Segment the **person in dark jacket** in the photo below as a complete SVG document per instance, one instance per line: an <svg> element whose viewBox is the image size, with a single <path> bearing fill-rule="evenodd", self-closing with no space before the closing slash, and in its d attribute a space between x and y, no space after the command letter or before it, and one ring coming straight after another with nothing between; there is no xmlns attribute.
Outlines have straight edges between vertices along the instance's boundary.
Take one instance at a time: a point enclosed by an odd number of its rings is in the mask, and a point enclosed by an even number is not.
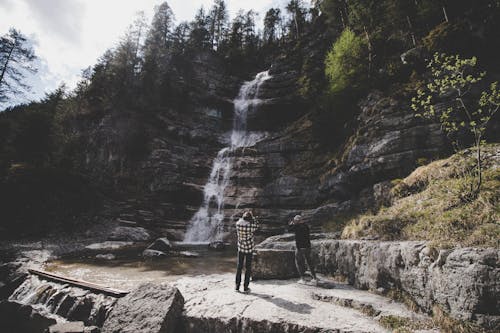
<svg viewBox="0 0 500 333"><path fill-rule="evenodd" d="M236 228L238 240L238 259L235 290L239 292L241 281L241 277L244 264L245 264L244 292L246 293L250 292L249 286L251 275L251 268L254 245L254 234L258 227L257 222L253 215L250 211L246 211L236 224Z"/></svg>
<svg viewBox="0 0 500 333"><path fill-rule="evenodd" d="M309 268L311 275L313 279L312 282L317 285L317 278L314 267L311 257L311 252L310 231L309 227L304 221L300 215L296 215L293 219L289 224L290 228L288 229L295 232L295 239L296 245L295 260L296 264L300 277L299 283L305 283L304 277L305 275L305 266L304 262L306 262Z"/></svg>

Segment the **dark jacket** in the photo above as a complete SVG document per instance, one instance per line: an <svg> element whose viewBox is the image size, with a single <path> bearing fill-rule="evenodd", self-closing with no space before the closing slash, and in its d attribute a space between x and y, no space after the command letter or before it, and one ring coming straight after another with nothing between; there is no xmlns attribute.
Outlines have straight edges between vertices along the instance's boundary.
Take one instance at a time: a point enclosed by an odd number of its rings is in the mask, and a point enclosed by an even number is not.
<svg viewBox="0 0 500 333"><path fill-rule="evenodd" d="M289 226L289 230L295 232L295 237L296 247L300 249L309 248L311 247L310 236L310 230L308 225L304 223L300 223L302 224L293 224Z"/></svg>

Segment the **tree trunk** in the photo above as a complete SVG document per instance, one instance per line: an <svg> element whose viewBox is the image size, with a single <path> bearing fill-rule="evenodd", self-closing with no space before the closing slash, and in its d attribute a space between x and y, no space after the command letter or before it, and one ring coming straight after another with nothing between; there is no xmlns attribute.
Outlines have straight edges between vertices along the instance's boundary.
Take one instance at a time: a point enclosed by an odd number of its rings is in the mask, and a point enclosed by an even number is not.
<svg viewBox="0 0 500 333"><path fill-rule="evenodd" d="M442 8L444 16L445 21L448 22L449 22L449 21L446 9L444 5L443 4Z"/></svg>
<svg viewBox="0 0 500 333"><path fill-rule="evenodd" d="M406 16L409 27L412 40L413 46L416 47L416 41L415 34L414 34L412 25L411 20L409 16Z"/></svg>
<svg viewBox="0 0 500 333"><path fill-rule="evenodd" d="M296 30L296 36L298 40L299 34L299 29L297 20L297 16L295 13L294 18L294 19Z"/></svg>
<svg viewBox="0 0 500 333"><path fill-rule="evenodd" d="M1 87L4 77L4 76L8 67L8 65L11 59L12 55L13 52L17 43L17 41L14 41L10 49L5 63L2 69L2 71L0 75L0 85Z"/></svg>
<svg viewBox="0 0 500 333"><path fill-rule="evenodd" d="M477 162L477 184L475 192L476 195L480 192L482 184L482 170L481 151L481 137L476 138L476 144L477 156L476 154Z"/></svg>
<svg viewBox="0 0 500 333"><path fill-rule="evenodd" d="M365 34L367 41L369 54L368 57L368 77L372 76L371 75L372 67L372 62L373 58L372 51L373 51L371 42L369 34L366 28L366 26L363 26Z"/></svg>

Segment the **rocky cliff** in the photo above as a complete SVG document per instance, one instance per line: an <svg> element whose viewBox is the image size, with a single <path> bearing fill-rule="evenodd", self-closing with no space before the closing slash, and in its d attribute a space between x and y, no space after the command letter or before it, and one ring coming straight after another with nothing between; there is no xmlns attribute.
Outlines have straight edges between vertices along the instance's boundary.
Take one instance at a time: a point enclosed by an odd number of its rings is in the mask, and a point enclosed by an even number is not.
<svg viewBox="0 0 500 333"><path fill-rule="evenodd" d="M227 191L229 212L233 209L250 208L255 210L265 224L264 231L271 233L283 231L287 220L293 215L300 212L318 228L338 216L380 205L390 180L406 176L415 168L419 159L425 160L434 158L447 151L448 145L437 124L426 123L414 117L404 100L384 95L382 92L375 91L369 95L360 103L356 129L350 137L334 151L329 150L314 136L314 114L305 113L300 118L290 122L279 131L274 131L264 140L251 147L237 152L231 185ZM264 118L273 111L263 108L257 111L258 117ZM267 87L268 94L272 94L272 87ZM277 74L277 77L291 74ZM280 96L278 90L273 96ZM283 100L290 99L287 94Z"/></svg>

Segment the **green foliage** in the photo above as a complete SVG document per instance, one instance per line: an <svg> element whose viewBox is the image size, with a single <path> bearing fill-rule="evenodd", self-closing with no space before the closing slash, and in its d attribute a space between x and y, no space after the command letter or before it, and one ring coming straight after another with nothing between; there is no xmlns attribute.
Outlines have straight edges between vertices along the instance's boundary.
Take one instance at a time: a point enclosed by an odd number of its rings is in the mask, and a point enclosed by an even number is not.
<svg viewBox="0 0 500 333"><path fill-rule="evenodd" d="M412 108L418 116L439 121L446 134L453 140L455 147L459 145L457 134L462 131L472 134L477 152L477 165L474 173L477 178L477 184L472 184L468 195L475 196L481 187L482 176L481 155L481 147L484 143L483 137L489 122L500 107L500 92L497 82L490 83L489 89L482 91L479 97L472 95L471 91L485 78L486 72L480 72L476 69L477 58L462 59L457 55L449 55L436 53L428 66L431 71L431 79L424 89L418 89L416 96L412 98ZM444 105L438 105L445 95L448 101Z"/></svg>
<svg viewBox="0 0 500 333"><path fill-rule="evenodd" d="M360 89L364 84L367 77L367 67L365 58L366 52L366 43L364 39L358 36L350 29L345 29L327 54L325 62L325 73L330 82L330 92L337 93L347 89Z"/></svg>

